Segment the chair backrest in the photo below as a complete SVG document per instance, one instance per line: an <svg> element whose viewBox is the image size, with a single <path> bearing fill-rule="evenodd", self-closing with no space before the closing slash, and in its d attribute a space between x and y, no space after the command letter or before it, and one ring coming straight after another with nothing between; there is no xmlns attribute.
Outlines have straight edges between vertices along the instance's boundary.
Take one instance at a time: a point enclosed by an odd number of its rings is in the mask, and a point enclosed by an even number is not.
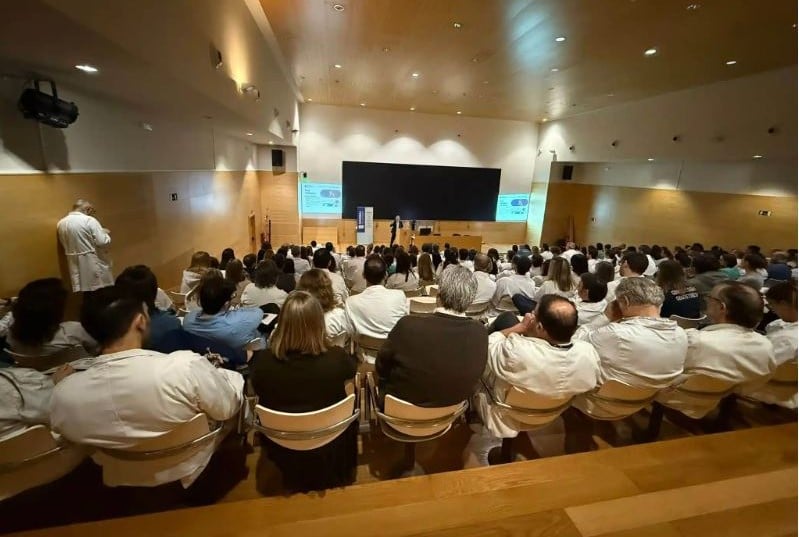
<svg viewBox="0 0 799 537"><path fill-rule="evenodd" d="M439 292L439 288L438 285L428 285L430 286L426 287L426 292L427 296L432 297L437 297Z"/></svg>
<svg viewBox="0 0 799 537"><path fill-rule="evenodd" d="M182 338L185 345L184 350L190 350L199 354L206 354L210 349L210 352L219 354L228 360L231 367L243 364L247 362L246 352L243 348L239 349L235 349L223 343L218 342L193 333L186 332Z"/></svg>
<svg viewBox="0 0 799 537"><path fill-rule="evenodd" d="M615 380L608 380L594 391L585 393L580 397L586 404L579 405L580 409L585 413L594 418L604 420L611 420L622 419L635 413L650 403L655 397L659 390L655 388L634 387Z"/></svg>
<svg viewBox="0 0 799 537"><path fill-rule="evenodd" d="M178 287L166 289L167 296L171 299L173 303L176 308L183 308L186 302L188 293L181 293Z"/></svg>
<svg viewBox="0 0 799 537"><path fill-rule="evenodd" d="M69 473L85 458L86 453L76 446L62 445L56 442L48 428L42 425L36 425L0 440L0 500L8 498L31 488L51 482Z"/></svg>
<svg viewBox="0 0 799 537"><path fill-rule="evenodd" d="M454 421L463 414L468 406L467 400L450 406L429 408L417 406L391 395L386 395L384 402L384 412L378 412L379 418L392 429L415 440L432 439L442 435L450 429Z"/></svg>
<svg viewBox="0 0 799 537"><path fill-rule="evenodd" d="M418 289L410 290L405 290L404 292L406 297L410 298L413 297L417 297L422 296L422 288L416 288Z"/></svg>
<svg viewBox="0 0 799 537"><path fill-rule="evenodd" d="M356 335L356 343L361 350L371 355L376 355L380 350L385 342L385 338L378 338L361 334Z"/></svg>
<svg viewBox="0 0 799 537"><path fill-rule="evenodd" d="M680 412L694 419L701 419L718 406L722 399L733 392L737 386L736 382L706 375L702 373L694 373L687 371L678 383L660 392L657 396L657 400L660 404Z"/></svg>
<svg viewBox="0 0 799 537"><path fill-rule="evenodd" d="M573 397L569 396L557 398L543 396L516 386L510 386L506 392L504 399L504 405L499 405L503 413L508 417L518 422L523 427L518 430L524 430L528 428L537 428L548 424L555 420L564 411L568 408Z"/></svg>
<svg viewBox="0 0 799 537"><path fill-rule="evenodd" d="M697 328L707 319L706 315L702 315L701 317L697 318L689 318L680 316L675 314L670 316L670 319L676 322L678 325L684 329Z"/></svg>
<svg viewBox="0 0 799 537"><path fill-rule="evenodd" d="M768 289L778 284L783 282L785 280L780 280L772 278L765 278L763 286Z"/></svg>
<svg viewBox="0 0 799 537"><path fill-rule="evenodd" d="M799 379L799 375L797 369L797 362L786 362L777 367L777 368L769 381L770 384L775 384L791 386L795 393L797 388L797 380Z"/></svg>
<svg viewBox="0 0 799 537"><path fill-rule="evenodd" d="M39 371L45 371L75 360L90 357L83 346L72 346L64 349L52 354L43 356L37 355L29 355L17 353L10 350L5 351L14 359L17 366L35 369Z"/></svg>
<svg viewBox="0 0 799 537"><path fill-rule="evenodd" d="M429 314L434 312L437 306L437 299L432 296L424 297L424 296L409 298L410 303L409 307L410 313L417 314Z"/></svg>
<svg viewBox="0 0 799 537"><path fill-rule="evenodd" d="M94 453L93 458L96 463L103 467L103 478L105 483L111 485L144 486L152 486L164 483L162 473L173 470L176 476L174 480L181 479L197 471L197 458L210 458L209 448L216 440L221 431L221 425L210 431L207 415L201 413L196 415L190 420L159 436L144 440L129 448L121 449L100 448Z"/></svg>
<svg viewBox="0 0 799 537"><path fill-rule="evenodd" d="M323 446L335 440L360 415L360 409L354 407L357 399L355 392L350 394L344 399L332 405L316 411L301 413L289 413L273 410L259 405L255 406L259 424L254 427L264 434L271 440L281 446L291 450L304 451L312 450Z"/></svg>
<svg viewBox="0 0 799 537"><path fill-rule="evenodd" d="M489 308L490 304L489 302L475 302L470 305L465 312L466 316L471 316L478 317L484 313Z"/></svg>
<svg viewBox="0 0 799 537"><path fill-rule="evenodd" d="M498 304L496 308L498 311L505 312L505 311L516 312L518 311L512 300L512 297L508 296L503 296Z"/></svg>

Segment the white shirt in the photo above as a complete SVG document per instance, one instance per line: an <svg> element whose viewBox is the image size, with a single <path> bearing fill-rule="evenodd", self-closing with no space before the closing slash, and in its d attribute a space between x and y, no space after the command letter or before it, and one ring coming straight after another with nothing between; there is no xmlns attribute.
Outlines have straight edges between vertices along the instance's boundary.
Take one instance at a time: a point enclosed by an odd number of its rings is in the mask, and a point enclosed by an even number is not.
<svg viewBox="0 0 799 537"><path fill-rule="evenodd" d="M211 420L227 421L240 411L244 382L242 376L236 372L215 368L203 356L187 351L179 351L167 355L148 350L134 349L100 357L90 369L68 376L54 387L51 403L51 427L72 442L103 448L129 449L146 440L161 436L200 413L205 413ZM168 467L155 467L152 476L141 476L153 486L181 479L187 487L206 466L214 450L214 444L191 454L186 460L167 459ZM155 466L163 461L152 461Z"/></svg>
<svg viewBox="0 0 799 537"><path fill-rule="evenodd" d="M406 274L395 273L389 276L386 281L385 287L389 289L395 289L412 291L419 288L419 283L415 274L411 271L408 275L406 282Z"/></svg>
<svg viewBox="0 0 799 537"><path fill-rule="evenodd" d="M573 256L577 254L582 253L578 250L574 249L568 249L563 252L562 251L561 257L565 258L569 262Z"/></svg>
<svg viewBox="0 0 799 537"><path fill-rule="evenodd" d="M597 302L586 302L578 299L575 303L578 315L578 326L580 326L591 323L601 321L600 317L604 316L605 309L607 308L607 301L604 299Z"/></svg>
<svg viewBox="0 0 799 537"><path fill-rule="evenodd" d="M13 332L10 331L7 338L8 343L12 351L22 354L28 355L49 356L64 350L76 347L82 347L86 352L85 357L97 351L97 344L93 338L86 332L81 323L73 321L65 321L60 324L51 340L36 348L34 348L17 341L13 336Z"/></svg>
<svg viewBox="0 0 799 537"><path fill-rule="evenodd" d="M367 283L363 275L363 271L366 258L364 257L356 257L348 260L344 267L344 276L347 283L352 291L362 291L367 287Z"/></svg>
<svg viewBox="0 0 799 537"><path fill-rule="evenodd" d="M181 284L180 289L180 293L184 294L188 293L197 286L200 282L201 278L201 274L193 271L185 270L183 272Z"/></svg>
<svg viewBox="0 0 799 537"><path fill-rule="evenodd" d="M506 337L500 332L494 332L489 338L487 368L489 384L498 400L503 401L509 386L517 386L544 397L563 398L587 392L595 388L600 378L599 355L589 344L576 340L569 346L555 346L542 339L514 334ZM521 426L505 416L501 411L481 402L478 408L485 425L495 437L514 437Z"/></svg>
<svg viewBox="0 0 799 537"><path fill-rule="evenodd" d="M474 262L471 260L466 259L468 260L463 260L459 261L460 265L465 267L469 269L470 271L474 272Z"/></svg>
<svg viewBox="0 0 799 537"><path fill-rule="evenodd" d="M554 294L571 300L575 297L576 293L575 287L568 291L561 291L554 280L545 280L532 298L537 302L540 301L543 296L550 294Z"/></svg>
<svg viewBox="0 0 799 537"><path fill-rule="evenodd" d="M307 271L311 269L310 264L307 259L301 258L296 256L293 260L294 264L295 274L300 275Z"/></svg>
<svg viewBox="0 0 799 537"><path fill-rule="evenodd" d="M473 303L486 303L490 302L496 293L497 283L491 280L491 275L482 271L476 271L474 275L478 282L477 291Z"/></svg>
<svg viewBox="0 0 799 537"><path fill-rule="evenodd" d="M168 294L164 290L159 287L156 294L155 303L156 308L162 311L167 311L174 308L174 304Z"/></svg>
<svg viewBox="0 0 799 537"><path fill-rule="evenodd" d="M766 326L766 336L772 344L774 353L776 367L792 362L797 363L797 322L788 322L778 319ZM795 386L792 394L788 396L789 390L776 388L767 384L760 389L745 395L767 403L777 404L784 407L793 409L797 408L797 395Z"/></svg>
<svg viewBox="0 0 799 537"><path fill-rule="evenodd" d="M595 273L596 271L596 266L599 262L601 260L590 258L588 260L588 267L589 273Z"/></svg>
<svg viewBox="0 0 799 537"><path fill-rule="evenodd" d="M326 329L326 334L334 345L346 348L348 340L350 339L352 328L344 308L337 307L324 313Z"/></svg>
<svg viewBox="0 0 799 537"><path fill-rule="evenodd" d="M14 367L0 368L0 438L12 435L34 425L40 424L49 425L49 412L53 383L51 377L33 369Z"/></svg>
<svg viewBox="0 0 799 537"><path fill-rule="evenodd" d="M646 254L647 259L648 261L648 265L643 275L646 276L654 276L658 270L657 265L655 261L650 254Z"/></svg>
<svg viewBox="0 0 799 537"><path fill-rule="evenodd" d="M260 288L253 283L249 283L245 288L241 296L241 307L259 307L271 303L277 304L281 309L288 295L285 291L275 286Z"/></svg>
<svg viewBox="0 0 799 537"><path fill-rule="evenodd" d="M507 296L511 297L519 293L531 299L535 296L536 292L535 282L526 275L515 274L510 276L499 279L496 283L496 289L493 300L493 305L497 306L503 297Z"/></svg>
<svg viewBox="0 0 799 537"><path fill-rule="evenodd" d="M335 298L339 303L344 304L349 295L349 292L343 277L338 273L332 272L328 269L322 269L328 276L330 278Z"/></svg>
<svg viewBox="0 0 799 537"><path fill-rule="evenodd" d="M377 338L386 338L398 320L409 313L409 306L403 291L387 289L381 285L371 285L362 292L349 297L345 305L345 309L353 334L370 336ZM367 361L373 361L374 357L368 356Z"/></svg>
<svg viewBox="0 0 799 537"><path fill-rule="evenodd" d="M607 283L607 290L606 301L609 303L616 299L616 295L615 293L618 286L623 279L627 278L627 276L624 276ZM641 275L634 275L628 277L644 277Z"/></svg>
<svg viewBox="0 0 799 537"><path fill-rule="evenodd" d="M111 238L107 230L103 229L98 220L93 217L78 211L73 211L57 223L57 233L67 260L73 292L92 291L115 284L111 271L111 264L107 250L111 243Z"/></svg>
<svg viewBox="0 0 799 537"><path fill-rule="evenodd" d="M544 261L549 260L550 260L555 256L549 250L545 250L540 252L540 254L544 260Z"/></svg>

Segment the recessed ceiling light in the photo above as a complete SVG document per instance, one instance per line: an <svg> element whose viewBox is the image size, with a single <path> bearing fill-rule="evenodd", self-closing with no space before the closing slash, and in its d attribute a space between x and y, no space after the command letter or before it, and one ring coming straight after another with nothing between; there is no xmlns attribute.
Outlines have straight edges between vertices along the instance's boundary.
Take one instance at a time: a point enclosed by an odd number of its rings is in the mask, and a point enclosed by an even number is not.
<svg viewBox="0 0 799 537"><path fill-rule="evenodd" d="M729 60L725 62L727 64L725 65L731 66L736 64L738 62L735 60Z"/></svg>
<svg viewBox="0 0 799 537"><path fill-rule="evenodd" d="M551 72L557 72L560 70L557 68L551 68Z"/></svg>
<svg viewBox="0 0 799 537"><path fill-rule="evenodd" d="M268 140L268 145L273 145L274 143L274 142L270 140L269 142Z"/></svg>
<svg viewBox="0 0 799 537"><path fill-rule="evenodd" d="M366 103L360 103L361 108L362 107L366 107Z"/></svg>
<svg viewBox="0 0 799 537"><path fill-rule="evenodd" d="M700 8L702 4L698 4L694 3L686 6L686 9L690 11L694 11Z"/></svg>
<svg viewBox="0 0 799 537"><path fill-rule="evenodd" d="M439 94L439 90L434 90L433 89L432 94L436 95Z"/></svg>
<svg viewBox="0 0 799 537"><path fill-rule="evenodd" d="M417 109L414 107L410 107L409 109L410 111L414 111Z"/></svg>
<svg viewBox="0 0 799 537"><path fill-rule="evenodd" d="M82 71L86 73L96 73L100 70L96 67L88 64L78 64L74 66L75 68Z"/></svg>
<svg viewBox="0 0 799 537"><path fill-rule="evenodd" d="M484 85L488 85L489 83L489 81L488 80L485 80L482 82Z"/></svg>
<svg viewBox="0 0 799 537"><path fill-rule="evenodd" d="M417 78L421 75L417 72L413 72L411 76L414 78Z"/></svg>
<svg viewBox="0 0 799 537"><path fill-rule="evenodd" d="M456 112L457 115L461 115L462 114L462 110L461 112L460 110Z"/></svg>
<svg viewBox="0 0 799 537"><path fill-rule="evenodd" d="M339 69L343 68L341 64L336 64L335 63L334 68Z"/></svg>
<svg viewBox="0 0 799 537"><path fill-rule="evenodd" d="M644 51L644 55L650 57L656 55L658 51L656 48L652 47L652 48L647 49Z"/></svg>
<svg viewBox="0 0 799 537"><path fill-rule="evenodd" d="M385 47L382 49L384 53L386 53L390 52L390 48L389 47Z"/></svg>
<svg viewBox="0 0 799 537"><path fill-rule="evenodd" d="M341 12L342 11L345 9L343 5L341 4L335 4L332 6L334 10Z"/></svg>
<svg viewBox="0 0 799 537"><path fill-rule="evenodd" d="M540 120L544 123L548 121L548 118L545 117Z"/></svg>
<svg viewBox="0 0 799 537"><path fill-rule="evenodd" d="M306 100L307 102L311 102L314 100L311 98L307 98Z"/></svg>
<svg viewBox="0 0 799 537"><path fill-rule="evenodd" d="M459 22L453 22L453 28L458 29L460 29L462 26L463 25Z"/></svg>
<svg viewBox="0 0 799 537"><path fill-rule="evenodd" d="M560 37L556 37L555 40L557 42L562 42L566 41L566 37L564 36L558 36Z"/></svg>
<svg viewBox="0 0 799 537"><path fill-rule="evenodd" d="M476 56L471 59L472 62L477 63L479 60L480 59Z"/></svg>
<svg viewBox="0 0 799 537"><path fill-rule="evenodd" d="M251 132L246 132L246 135L249 136L253 136L253 133Z"/></svg>
<svg viewBox="0 0 799 537"><path fill-rule="evenodd" d="M762 157L764 156L760 155L757 154L752 156L753 159L759 159L764 158Z"/></svg>
<svg viewBox="0 0 799 537"><path fill-rule="evenodd" d="M647 160L648 162L652 162L656 159L652 158L648 158Z"/></svg>
<svg viewBox="0 0 799 537"><path fill-rule="evenodd" d="M609 93L605 96L609 97L613 97L616 95L613 93Z"/></svg>

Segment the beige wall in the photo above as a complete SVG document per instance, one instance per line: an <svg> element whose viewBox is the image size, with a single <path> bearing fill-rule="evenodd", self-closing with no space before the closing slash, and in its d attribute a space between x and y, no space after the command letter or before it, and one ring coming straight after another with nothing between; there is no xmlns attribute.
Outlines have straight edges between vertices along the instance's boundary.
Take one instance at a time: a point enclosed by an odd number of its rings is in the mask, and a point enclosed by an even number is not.
<svg viewBox="0 0 799 537"><path fill-rule="evenodd" d="M744 247L749 244L757 244L766 249L797 247L797 197L778 197L636 188L558 182L549 182L541 241L549 242L568 237L570 218L574 220L574 240L583 244L599 242L610 243L678 245L699 241L707 247L716 244L728 249ZM758 216L758 210L771 210L772 216Z"/></svg>

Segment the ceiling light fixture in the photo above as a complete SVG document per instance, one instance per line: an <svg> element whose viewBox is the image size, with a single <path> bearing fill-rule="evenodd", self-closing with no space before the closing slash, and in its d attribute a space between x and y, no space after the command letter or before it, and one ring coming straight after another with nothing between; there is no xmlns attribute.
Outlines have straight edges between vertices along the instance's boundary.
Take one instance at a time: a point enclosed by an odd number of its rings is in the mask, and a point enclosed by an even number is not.
<svg viewBox="0 0 799 537"><path fill-rule="evenodd" d="M557 68L551 68L551 72L557 72L560 70Z"/></svg>
<svg viewBox="0 0 799 537"><path fill-rule="evenodd" d="M650 57L656 55L658 51L656 48L652 47L652 48L647 49L644 51L644 55L648 57Z"/></svg>
<svg viewBox="0 0 799 537"><path fill-rule="evenodd" d="M311 102L314 100L311 98L307 98L306 100L307 102Z"/></svg>
<svg viewBox="0 0 799 537"><path fill-rule="evenodd" d="M462 24L459 22L453 22L453 28L458 29L462 28Z"/></svg>
<svg viewBox="0 0 799 537"><path fill-rule="evenodd" d="M268 145L274 145L274 142L270 140L269 142L268 140Z"/></svg>
<svg viewBox="0 0 799 537"><path fill-rule="evenodd" d="M759 159L764 158L762 157L764 156L760 155L757 154L752 156L753 159Z"/></svg>
<svg viewBox="0 0 799 537"><path fill-rule="evenodd" d="M690 11L694 11L700 8L702 4L698 4L694 3L686 6L686 9Z"/></svg>
<svg viewBox="0 0 799 537"><path fill-rule="evenodd" d="M413 72L411 76L414 78L417 78L421 75L417 72Z"/></svg>
<svg viewBox="0 0 799 537"><path fill-rule="evenodd" d="M480 59L476 56L471 59L472 62L477 63L479 60Z"/></svg>
<svg viewBox="0 0 799 537"><path fill-rule="evenodd" d="M484 85L488 85L489 83L489 81L488 80L485 80L482 82Z"/></svg>
<svg viewBox="0 0 799 537"><path fill-rule="evenodd" d="M549 119L545 117L541 119L541 122L546 123L548 120Z"/></svg>
<svg viewBox="0 0 799 537"><path fill-rule="evenodd" d="M340 64L334 64L334 68L339 69L343 68L342 67L342 65Z"/></svg>
<svg viewBox="0 0 799 537"><path fill-rule="evenodd" d="M736 64L738 62L735 60L729 60L725 62L727 66L731 66Z"/></svg>
<svg viewBox="0 0 799 537"><path fill-rule="evenodd" d="M410 111L414 111L417 109L414 107L410 107L409 109Z"/></svg>
<svg viewBox="0 0 799 537"><path fill-rule="evenodd" d="M564 36L558 36L560 37L556 37L555 40L557 42L564 42L566 41L566 37Z"/></svg>
<svg viewBox="0 0 799 537"><path fill-rule="evenodd" d="M616 95L613 93L609 93L605 96L609 97L613 97Z"/></svg>
<svg viewBox="0 0 799 537"><path fill-rule="evenodd" d="M253 136L253 133L251 132L246 132L245 134L248 136Z"/></svg>
<svg viewBox="0 0 799 537"><path fill-rule="evenodd" d="M360 103L361 108L362 107L366 107L366 103L362 103L364 102Z"/></svg>
<svg viewBox="0 0 799 537"><path fill-rule="evenodd" d="M74 66L75 68L82 71L86 73L91 73L91 74L99 72L99 70L97 67L87 64L78 64Z"/></svg>
<svg viewBox="0 0 799 537"><path fill-rule="evenodd" d="M345 9L343 5L337 3L332 6L334 10L340 12L344 10Z"/></svg>
<svg viewBox="0 0 799 537"><path fill-rule="evenodd" d="M458 115L461 115L462 113L463 112L459 110L455 113Z"/></svg>
<svg viewBox="0 0 799 537"><path fill-rule="evenodd" d="M652 162L656 159L652 158L648 158L647 160L648 162Z"/></svg>
<svg viewBox="0 0 799 537"><path fill-rule="evenodd" d="M390 48L389 47L385 47L382 49L384 53L386 53L390 52Z"/></svg>

